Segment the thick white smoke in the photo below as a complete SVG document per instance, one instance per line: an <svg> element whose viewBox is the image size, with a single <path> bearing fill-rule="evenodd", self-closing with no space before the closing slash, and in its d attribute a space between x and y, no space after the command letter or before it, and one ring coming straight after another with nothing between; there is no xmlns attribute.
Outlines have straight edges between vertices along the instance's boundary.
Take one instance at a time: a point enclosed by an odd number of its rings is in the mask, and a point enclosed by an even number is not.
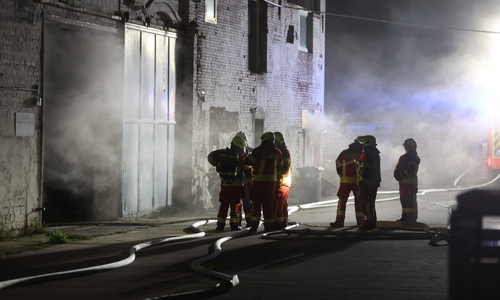
<svg viewBox="0 0 500 300"><path fill-rule="evenodd" d="M348 122L388 122L394 125L393 145L380 150L390 153L382 163L393 167L404 152L402 145L404 139L411 137L418 141L418 151L422 161L419 174L420 187L451 185L462 172L480 161L482 143L487 138L490 118L486 113L496 108L491 104L498 92L498 80L500 56L499 45L500 34L479 32L473 30L498 31L500 22L500 6L495 1L375 1L329 1L327 10L332 13L411 24L428 25L429 27L410 26L327 16L327 79L325 103L326 109L334 113L349 112ZM382 178L388 182L394 178Z"/></svg>

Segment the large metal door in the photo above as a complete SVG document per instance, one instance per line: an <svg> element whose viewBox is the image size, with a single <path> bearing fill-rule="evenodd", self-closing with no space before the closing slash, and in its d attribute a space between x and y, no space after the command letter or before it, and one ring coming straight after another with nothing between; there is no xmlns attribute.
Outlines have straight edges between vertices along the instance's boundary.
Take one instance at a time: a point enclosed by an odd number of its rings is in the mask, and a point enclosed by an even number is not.
<svg viewBox="0 0 500 300"><path fill-rule="evenodd" d="M175 44L175 38L174 34L139 26L127 24L125 30L125 57L123 151L122 201L124 217L137 217L154 210L171 204L173 139L175 119L175 58L174 54Z"/></svg>

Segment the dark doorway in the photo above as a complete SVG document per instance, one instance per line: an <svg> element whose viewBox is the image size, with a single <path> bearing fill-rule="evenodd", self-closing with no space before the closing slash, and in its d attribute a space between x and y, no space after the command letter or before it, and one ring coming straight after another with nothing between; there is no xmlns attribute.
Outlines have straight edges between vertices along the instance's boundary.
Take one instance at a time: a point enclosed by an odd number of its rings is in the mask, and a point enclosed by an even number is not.
<svg viewBox="0 0 500 300"><path fill-rule="evenodd" d="M107 200L101 195L119 190L116 185L119 180L121 158L120 154L123 87L123 41L113 30L100 30L54 22L47 22L44 28L44 56L43 153L43 205L46 209L43 215L43 223L53 223L95 220L96 206L102 206ZM111 215L117 216L117 199L110 207Z"/></svg>

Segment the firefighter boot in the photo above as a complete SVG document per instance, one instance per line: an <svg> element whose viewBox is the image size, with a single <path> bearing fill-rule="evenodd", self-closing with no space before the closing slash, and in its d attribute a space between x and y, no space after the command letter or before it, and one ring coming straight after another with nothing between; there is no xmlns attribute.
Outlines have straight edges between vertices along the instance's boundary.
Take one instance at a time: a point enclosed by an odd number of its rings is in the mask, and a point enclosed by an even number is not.
<svg viewBox="0 0 500 300"><path fill-rule="evenodd" d="M361 230L371 230L376 228L376 221L366 221L365 219L365 221L362 225L358 227L360 231Z"/></svg>
<svg viewBox="0 0 500 300"><path fill-rule="evenodd" d="M329 227L336 228L340 228L344 227L344 223L342 222L337 221L333 222L329 224L331 226Z"/></svg>

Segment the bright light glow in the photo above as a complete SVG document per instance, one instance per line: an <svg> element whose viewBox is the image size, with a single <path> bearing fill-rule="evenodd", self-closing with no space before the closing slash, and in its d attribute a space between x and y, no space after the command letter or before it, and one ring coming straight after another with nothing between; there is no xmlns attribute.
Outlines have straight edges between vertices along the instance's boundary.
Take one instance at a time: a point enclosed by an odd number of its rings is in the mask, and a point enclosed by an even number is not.
<svg viewBox="0 0 500 300"><path fill-rule="evenodd" d="M488 42L484 45L477 45L478 50L484 47L484 57L479 57L478 64L475 65L473 70L475 83L480 90L480 99L476 99L475 101L479 101L478 105L483 114L488 118L498 117L498 111L500 108L500 35L492 34L484 37ZM500 20L497 19L486 26L494 31L500 30Z"/></svg>

